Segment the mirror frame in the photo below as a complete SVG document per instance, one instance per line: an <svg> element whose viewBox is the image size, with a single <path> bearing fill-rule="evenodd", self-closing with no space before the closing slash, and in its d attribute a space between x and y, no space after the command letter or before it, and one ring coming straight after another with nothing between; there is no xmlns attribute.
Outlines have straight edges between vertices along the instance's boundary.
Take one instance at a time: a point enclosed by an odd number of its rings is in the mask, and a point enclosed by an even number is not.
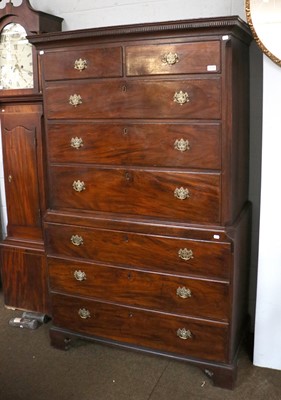
<svg viewBox="0 0 281 400"><path fill-rule="evenodd" d="M251 0L245 0L245 10L246 14L247 22L252 32L253 37L256 42L265 55L270 58L273 62L280 66L281 66L281 59L280 59L269 50L263 43L259 37L257 33L254 25L252 20L251 11L251 6L250 4Z"/></svg>

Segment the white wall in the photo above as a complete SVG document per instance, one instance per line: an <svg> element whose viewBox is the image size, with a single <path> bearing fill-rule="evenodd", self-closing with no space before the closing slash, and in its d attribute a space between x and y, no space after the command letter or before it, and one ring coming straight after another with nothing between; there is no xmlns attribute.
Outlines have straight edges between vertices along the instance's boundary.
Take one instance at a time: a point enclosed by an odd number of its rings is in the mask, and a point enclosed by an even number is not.
<svg viewBox="0 0 281 400"><path fill-rule="evenodd" d="M280 369L281 351L280 330L281 300L279 294L281 290L281 253L277 228L280 217L278 213L278 207L280 188L278 181L279 144L281 136L276 126L280 125L280 110L275 108L281 103L278 97L281 87L281 70L265 58L264 67L265 89L264 106L263 145L262 198L262 215L260 229L260 239L257 314L256 319L255 364ZM212 17L228 15L239 15L245 20L244 0L217 0L213 2L209 0L61 0L30 0L31 5L36 9L63 17L63 30L70 30L115 25L206 17ZM251 79L252 83L251 149L250 172L250 198L253 203L253 227L250 308L252 317L254 317L259 230L260 162L261 132L260 126L261 120L261 105L262 99L260 65L256 60L260 54L255 45L251 48L252 60ZM15 3L22 0L14 0Z"/></svg>
<svg viewBox="0 0 281 400"><path fill-rule="evenodd" d="M217 0L214 2L208 0L113 0L29 0L34 8L60 16L64 19L63 29L66 30L125 24L182 19L197 18L203 16L219 16L237 14L244 16L244 11L243 0Z"/></svg>
<svg viewBox="0 0 281 400"><path fill-rule="evenodd" d="M281 246L280 230L281 222L281 185L280 181L281 161L280 153L281 145L281 114L280 110L281 76L281 68L264 56L263 123L262 168L261 202L260 225L260 238L256 317L254 363L260 366L281 369Z"/></svg>

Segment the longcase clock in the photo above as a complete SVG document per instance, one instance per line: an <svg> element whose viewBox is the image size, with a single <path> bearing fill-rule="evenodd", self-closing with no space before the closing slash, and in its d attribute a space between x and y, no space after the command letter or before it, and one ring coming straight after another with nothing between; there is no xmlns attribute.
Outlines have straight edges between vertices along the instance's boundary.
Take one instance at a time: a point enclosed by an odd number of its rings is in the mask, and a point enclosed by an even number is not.
<svg viewBox="0 0 281 400"><path fill-rule="evenodd" d="M0 11L0 109L4 172L8 224L5 237L1 243L1 274L5 305L8 307L45 313L49 313L49 308L46 273L46 265L41 222L41 217L45 210L44 165L43 161L42 142L44 135L42 94L40 88L40 75L35 48L29 42L27 37L35 34L52 32L61 30L62 19L33 9L30 4L29 0L24 0L16 7L11 0Z"/></svg>

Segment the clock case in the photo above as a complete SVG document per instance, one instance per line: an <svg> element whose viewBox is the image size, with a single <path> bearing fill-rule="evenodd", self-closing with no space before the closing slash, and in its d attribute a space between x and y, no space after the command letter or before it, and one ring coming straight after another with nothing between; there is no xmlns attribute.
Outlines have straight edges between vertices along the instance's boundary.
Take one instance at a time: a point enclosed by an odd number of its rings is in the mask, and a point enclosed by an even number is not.
<svg viewBox="0 0 281 400"><path fill-rule="evenodd" d="M58 17L42 12L34 10L30 4L29 0L23 0L22 4L16 7L11 2L6 4L5 8L0 10L0 36L5 26L11 23L16 23L21 25L25 29L27 36L44 33L59 31L61 30L62 19ZM9 97L23 95L33 95L41 92L40 85L40 72L38 69L38 61L36 52L34 46L32 52L33 59L34 81L34 87L31 89L9 89L1 91L1 98L3 98L2 92L4 92L4 97Z"/></svg>
<svg viewBox="0 0 281 400"><path fill-rule="evenodd" d="M5 307L50 314L49 300L48 298L46 266L41 219L46 207L44 180L44 168L42 142L44 138L43 107L37 56L35 47L32 47L34 87L30 89L0 89L0 111L5 190L8 222L7 227L7 236L0 242L1 262L0 268ZM11 23L18 23L24 28L28 36L61 30L62 18L34 10L28 0L23 0L21 5L15 6L11 3L7 3L4 9L0 9L0 35L5 26Z"/></svg>

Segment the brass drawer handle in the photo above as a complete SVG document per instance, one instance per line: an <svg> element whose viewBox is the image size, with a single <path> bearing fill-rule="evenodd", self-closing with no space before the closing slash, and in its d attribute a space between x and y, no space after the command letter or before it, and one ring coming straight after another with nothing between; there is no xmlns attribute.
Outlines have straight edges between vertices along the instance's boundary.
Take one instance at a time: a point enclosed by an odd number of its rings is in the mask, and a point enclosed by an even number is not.
<svg viewBox="0 0 281 400"><path fill-rule="evenodd" d="M86 273L80 270L75 270L74 274L74 278L78 281L81 281L79 282L86 280L87 278Z"/></svg>
<svg viewBox="0 0 281 400"><path fill-rule="evenodd" d="M190 146L189 141L182 138L181 139L177 139L174 143L174 148L179 151L182 152L186 152L184 151L190 150Z"/></svg>
<svg viewBox="0 0 281 400"><path fill-rule="evenodd" d="M83 309L79 309L78 313L81 319L86 319L91 318L91 316L90 311L85 308L81 308Z"/></svg>
<svg viewBox="0 0 281 400"><path fill-rule="evenodd" d="M72 235L71 239L70 239L72 244L76 246L79 246L83 245L83 238L81 236L77 235Z"/></svg>
<svg viewBox="0 0 281 400"><path fill-rule="evenodd" d="M182 105L189 102L190 100L189 101L189 96L187 92L179 91L180 92L175 92L174 97L174 102L178 103L178 104Z"/></svg>
<svg viewBox="0 0 281 400"><path fill-rule="evenodd" d="M189 190L185 188L181 187L182 188L176 188L174 192L174 196L178 199L180 200L184 200L190 198Z"/></svg>
<svg viewBox="0 0 281 400"><path fill-rule="evenodd" d="M178 252L178 254L179 258L180 258L185 261L188 261L194 258L193 253L193 251L189 249L185 248L184 249L180 249Z"/></svg>
<svg viewBox="0 0 281 400"><path fill-rule="evenodd" d="M83 147L84 143L83 144L83 139L81 138L75 137L73 138L72 138L70 143L72 148L78 149L82 147Z"/></svg>
<svg viewBox="0 0 281 400"><path fill-rule="evenodd" d="M177 331L177 335L180 339L185 340L194 338L193 337L193 336L190 330L186 330L185 328L180 329L180 327Z"/></svg>
<svg viewBox="0 0 281 400"><path fill-rule="evenodd" d="M178 61L179 63L179 58L177 54L178 53L174 53L170 52L165 54L164 54L162 58L162 63L170 65L173 65L177 63Z"/></svg>
<svg viewBox="0 0 281 400"><path fill-rule="evenodd" d="M69 104L75 107L76 107L81 104L82 104L82 97L80 95L74 94L69 97Z"/></svg>
<svg viewBox="0 0 281 400"><path fill-rule="evenodd" d="M72 185L73 189L77 192L81 192L87 189L86 188L86 187L84 182L79 180L75 181L74 181Z"/></svg>
<svg viewBox="0 0 281 400"><path fill-rule="evenodd" d="M82 60L81 58L77 60L75 60L74 65L74 69L79 70L81 72L85 69L87 68L87 60Z"/></svg>
<svg viewBox="0 0 281 400"><path fill-rule="evenodd" d="M176 292L177 296L183 299L191 298L192 297L192 293L190 289L185 287L178 287L177 291Z"/></svg>

